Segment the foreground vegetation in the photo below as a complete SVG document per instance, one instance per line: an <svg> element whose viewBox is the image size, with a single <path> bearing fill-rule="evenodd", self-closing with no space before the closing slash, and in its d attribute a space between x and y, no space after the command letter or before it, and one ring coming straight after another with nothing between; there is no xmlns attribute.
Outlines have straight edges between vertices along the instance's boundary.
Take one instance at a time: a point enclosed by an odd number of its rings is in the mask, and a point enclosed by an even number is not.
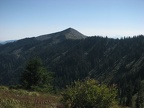
<svg viewBox="0 0 144 108"><path fill-rule="evenodd" d="M4 86L0 86L0 108L54 108L60 106L60 103L59 102L61 97L58 95L50 94L46 93L42 93L33 91L29 91L20 89L9 89L9 88Z"/></svg>
<svg viewBox="0 0 144 108"><path fill-rule="evenodd" d="M119 108L116 103L115 98L116 94L112 91L110 94L110 89L109 89L105 86L97 87L99 86L95 85L92 84L95 84L95 82L94 80L90 80L90 81L82 83L83 82L75 82L76 85L72 87L68 87L67 90L62 93L62 95L63 96L46 93L37 92L33 91L29 91L21 89L11 89L7 87L3 86L0 86L0 108L87 108L85 107L94 108L115 108ZM91 84L93 85L91 86L89 85ZM80 89L78 88L81 87ZM86 87L87 85L87 89ZM87 90L87 94L86 92Z"/></svg>
<svg viewBox="0 0 144 108"><path fill-rule="evenodd" d="M115 87L107 87L106 85L100 84L95 80L91 79L88 80L80 81L75 82L74 85L67 87L66 91L62 93L62 101L65 108L108 108L112 107L117 106L117 102L116 98L117 94L117 91Z"/></svg>
<svg viewBox="0 0 144 108"><path fill-rule="evenodd" d="M83 82L79 81L74 83L75 85L70 86L65 90L61 93L63 95L45 93L33 91L29 91L21 89L11 89L7 87L3 86L0 86L0 108L88 108L126 108L124 107L118 106L117 103L115 96L116 96L116 92L115 89L110 89L103 85L101 87L96 84L95 80L89 80L85 82ZM92 86L89 85L92 84ZM88 88L85 87L87 86Z"/></svg>

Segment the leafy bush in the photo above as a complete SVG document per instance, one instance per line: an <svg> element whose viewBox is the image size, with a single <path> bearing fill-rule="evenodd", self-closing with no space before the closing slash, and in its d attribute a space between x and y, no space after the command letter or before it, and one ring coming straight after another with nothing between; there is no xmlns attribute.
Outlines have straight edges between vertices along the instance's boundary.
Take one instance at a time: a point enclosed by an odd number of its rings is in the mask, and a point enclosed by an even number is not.
<svg viewBox="0 0 144 108"><path fill-rule="evenodd" d="M115 88L111 87L107 87L106 85L102 85L98 84L96 80L90 79L88 80L86 80L82 82L83 81L78 81L73 84L75 85L68 86L66 91L63 93L62 94L63 98L62 96L62 101L65 107L68 108L107 108L111 107L115 102L116 104L116 93L117 93Z"/></svg>

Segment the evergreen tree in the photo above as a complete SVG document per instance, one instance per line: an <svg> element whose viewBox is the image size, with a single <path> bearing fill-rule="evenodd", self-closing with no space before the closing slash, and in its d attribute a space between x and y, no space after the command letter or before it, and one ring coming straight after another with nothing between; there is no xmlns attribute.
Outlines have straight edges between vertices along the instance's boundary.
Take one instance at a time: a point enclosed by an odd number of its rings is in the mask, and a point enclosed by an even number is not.
<svg viewBox="0 0 144 108"><path fill-rule="evenodd" d="M26 89L31 89L29 90L34 89L43 88L47 88L51 87L50 84L52 81L52 73L47 71L47 69L42 65L42 61L40 59L36 58L35 58L31 60L30 60L27 64L25 69L23 73L22 72L21 83L22 87Z"/></svg>

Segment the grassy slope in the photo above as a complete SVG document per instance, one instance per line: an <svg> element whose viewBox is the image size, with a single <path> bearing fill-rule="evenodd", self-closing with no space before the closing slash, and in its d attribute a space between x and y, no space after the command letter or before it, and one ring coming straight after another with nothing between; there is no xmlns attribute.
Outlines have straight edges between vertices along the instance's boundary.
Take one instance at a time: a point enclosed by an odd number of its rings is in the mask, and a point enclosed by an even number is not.
<svg viewBox="0 0 144 108"><path fill-rule="evenodd" d="M32 92L20 89L9 89L9 88L4 86L0 86L0 108L64 108L60 102L61 98L61 96L59 95L49 94L36 92ZM122 107L115 105L111 108L129 108L127 107Z"/></svg>
<svg viewBox="0 0 144 108"><path fill-rule="evenodd" d="M10 89L6 87L2 86L0 88L0 108L52 108L56 107L60 106L59 100L60 102L60 96L58 96L50 94L43 93L33 92L27 92L29 91L18 89L20 90Z"/></svg>

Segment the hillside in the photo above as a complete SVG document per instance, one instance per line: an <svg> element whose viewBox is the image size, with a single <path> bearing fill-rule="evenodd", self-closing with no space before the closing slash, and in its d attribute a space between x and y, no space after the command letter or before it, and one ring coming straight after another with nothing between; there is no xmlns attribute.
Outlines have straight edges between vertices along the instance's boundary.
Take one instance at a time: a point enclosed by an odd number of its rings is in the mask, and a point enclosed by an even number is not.
<svg viewBox="0 0 144 108"><path fill-rule="evenodd" d="M142 71L144 66L143 62L144 58L143 53L144 48L142 47L144 44L144 37L140 36L132 38L118 39L113 39L98 37L89 37L85 39L85 36L71 28L66 29L66 30L59 32L47 35L43 35L35 38L28 38L16 41L17 42L10 43L0 46L0 68L1 84L13 84L17 83L19 77L22 70L27 60L35 56L39 56L43 60L45 64L51 71L55 72L57 76L62 82L61 77L65 80L69 79L70 76L72 81L76 79L81 79L88 76L91 76L103 81L108 82L115 81L119 81L119 79L124 78L131 76L130 78L137 78L141 75L143 80Z"/></svg>
<svg viewBox="0 0 144 108"><path fill-rule="evenodd" d="M65 30L60 32L44 35L38 37L28 38L22 39L12 43L8 43L0 46L0 81L1 85L11 85L18 84L19 79L24 68L26 61L35 56L39 56L43 61L45 66L51 71L55 73L55 83L56 87L65 87L66 84L69 84L75 80L80 79L87 77L92 77L100 81L108 83L108 84L113 83L119 83L120 86L124 86L125 83L131 83L135 84L138 79L143 80L144 78L143 72L144 68L144 36L142 35L135 37L131 38L113 39L96 36L91 37L87 37L76 30L72 29L73 28L69 28Z"/></svg>
<svg viewBox="0 0 144 108"><path fill-rule="evenodd" d="M23 71L26 61L35 56L39 56L44 60L45 64L49 69L49 64L57 58L76 45L82 40L87 37L77 31L71 28L69 28L63 31L46 35L43 35L38 37L28 38L22 39L12 43L8 43L0 46L0 83L6 85L10 85L17 84L22 71Z"/></svg>
<svg viewBox="0 0 144 108"><path fill-rule="evenodd" d="M40 57L44 63L45 66L51 71L55 73L54 79L54 85L55 89L64 87L69 84L75 80L79 80L83 79L87 77L94 78L103 83L111 84L115 83L120 90L121 102L123 102L126 95L129 91L131 95L135 95L138 91L139 86L141 81L144 80L144 72L143 74L144 68L144 36L142 35L136 36L132 38L111 39L111 38L95 36L91 37L87 37L79 32L71 28L69 28L60 32L44 35L38 37L28 38L22 39L12 43L8 43L4 45L0 45L0 85L12 85L19 84L19 79L27 61L32 58L36 56ZM130 87L134 88L129 90Z"/></svg>

